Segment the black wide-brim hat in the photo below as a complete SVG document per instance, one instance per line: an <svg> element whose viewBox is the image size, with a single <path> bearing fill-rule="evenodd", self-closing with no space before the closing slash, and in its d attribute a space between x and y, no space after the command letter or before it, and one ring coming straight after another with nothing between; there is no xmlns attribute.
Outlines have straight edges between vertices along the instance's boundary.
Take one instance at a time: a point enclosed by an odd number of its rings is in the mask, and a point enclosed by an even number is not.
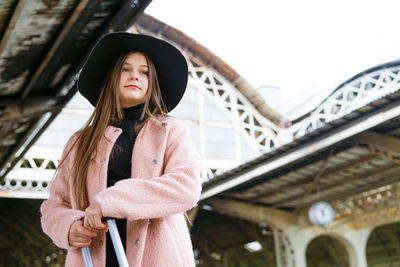
<svg viewBox="0 0 400 267"><path fill-rule="evenodd" d="M134 34L126 32L116 32L107 34L101 37L96 44L89 55L80 73L77 85L79 92L94 106L96 106L102 87L103 81L112 64L116 58L123 54L133 51L143 52L147 54L154 63L163 100L167 107L168 112L175 108L182 98L186 89L188 77L188 68L186 60L180 51L174 46L166 41L155 38L151 36L140 34Z"/></svg>

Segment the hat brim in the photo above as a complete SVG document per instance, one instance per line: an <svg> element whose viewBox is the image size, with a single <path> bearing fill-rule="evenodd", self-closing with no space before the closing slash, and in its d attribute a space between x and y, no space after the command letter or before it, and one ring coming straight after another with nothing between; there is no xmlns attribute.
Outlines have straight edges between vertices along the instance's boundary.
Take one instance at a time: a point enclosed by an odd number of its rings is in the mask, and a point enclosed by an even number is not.
<svg viewBox="0 0 400 267"><path fill-rule="evenodd" d="M186 60L182 54L176 47L165 41L147 35L124 32L117 32L104 35L95 45L82 68L77 85L79 92L94 106L96 106L101 90L103 80L114 60L121 55L133 51L145 52L153 62L157 72L157 76L163 100L167 107L168 112L175 108L182 98L187 87L188 73L188 68Z"/></svg>

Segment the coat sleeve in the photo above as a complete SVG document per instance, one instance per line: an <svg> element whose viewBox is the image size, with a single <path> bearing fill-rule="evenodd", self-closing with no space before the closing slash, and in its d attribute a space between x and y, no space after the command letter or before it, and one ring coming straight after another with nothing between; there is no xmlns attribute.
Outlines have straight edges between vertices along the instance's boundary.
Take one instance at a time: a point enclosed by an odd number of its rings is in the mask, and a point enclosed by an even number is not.
<svg viewBox="0 0 400 267"><path fill-rule="evenodd" d="M158 218L183 212L195 206L200 197L201 189L201 182L199 176L199 157L194 145L186 128L182 124L182 128L172 129L169 134L164 161L164 171L163 175L149 179L136 178L122 180L118 182L113 186L106 189L97 194L94 199L100 204L104 217L126 218L132 220Z"/></svg>
<svg viewBox="0 0 400 267"><path fill-rule="evenodd" d="M70 248L68 238L69 230L73 222L84 217L84 211L73 209L71 204L70 193L70 182L71 178L70 175L71 161L69 160L71 156L67 154L73 142L71 138L68 142L62 156L63 163L58 170L55 178L50 187L50 194L49 199L44 201L41 205L40 209L41 213L41 224L44 233L48 235L57 246L64 249ZM68 159L63 159L68 155Z"/></svg>

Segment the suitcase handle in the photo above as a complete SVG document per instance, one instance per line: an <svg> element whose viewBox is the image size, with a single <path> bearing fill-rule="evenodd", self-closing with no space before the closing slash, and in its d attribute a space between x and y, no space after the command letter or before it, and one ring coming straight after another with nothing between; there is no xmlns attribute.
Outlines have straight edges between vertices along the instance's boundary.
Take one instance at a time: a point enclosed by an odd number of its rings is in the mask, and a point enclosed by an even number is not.
<svg viewBox="0 0 400 267"><path fill-rule="evenodd" d="M89 247L82 247L82 250L81 248L83 259L84 259L85 267L94 267L92 260L90 251Z"/></svg>
<svg viewBox="0 0 400 267"><path fill-rule="evenodd" d="M128 262L126 256L116 224L115 219L107 218L107 223L109 228L110 234L115 252L118 262L120 267L129 267ZM93 264L91 255L89 247L84 247L80 250L82 250L83 260L84 258L85 267L93 267Z"/></svg>

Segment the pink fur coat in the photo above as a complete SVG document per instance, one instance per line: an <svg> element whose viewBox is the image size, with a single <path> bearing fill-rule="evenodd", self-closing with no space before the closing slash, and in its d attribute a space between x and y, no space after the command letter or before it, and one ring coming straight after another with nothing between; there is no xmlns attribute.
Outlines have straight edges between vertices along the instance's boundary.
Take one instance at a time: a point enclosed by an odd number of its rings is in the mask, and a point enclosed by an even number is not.
<svg viewBox="0 0 400 267"><path fill-rule="evenodd" d="M195 206L199 198L201 190L201 185L198 168L199 158L185 126L175 118L168 117L161 120L151 119L147 122L137 136L132 154L132 167L131 174L132 178L119 181L113 186L106 189L107 169L110 152L116 140L121 133L121 129L109 126L100 142L97 156L93 158L88 171L88 185L89 201L99 201L104 217L127 218L127 256L130 266L155 267L184 267L195 266L189 232L184 219L183 212ZM43 230L59 248L69 249L66 260L66 266L84 266L81 250L69 246L68 233L72 223L84 217L84 212L76 209L75 201L71 186L72 182L70 171L76 152L74 147L65 162L58 171L56 178L50 187L50 198L42 203L41 210L41 220ZM105 266L105 234L103 233L94 238L90 247L95 267ZM73 136L64 150L63 157L74 142Z"/></svg>

